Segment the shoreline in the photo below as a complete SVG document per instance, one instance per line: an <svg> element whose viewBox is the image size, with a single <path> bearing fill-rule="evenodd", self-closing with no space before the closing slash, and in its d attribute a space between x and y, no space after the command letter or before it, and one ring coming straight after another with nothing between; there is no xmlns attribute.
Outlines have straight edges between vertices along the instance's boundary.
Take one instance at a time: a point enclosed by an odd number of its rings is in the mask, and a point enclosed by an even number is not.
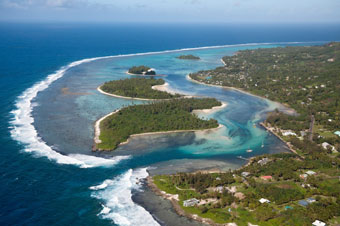
<svg viewBox="0 0 340 226"><path fill-rule="evenodd" d="M262 96L257 95L239 88L231 87L227 86L223 86L219 85L209 84L197 81L191 78L189 74L186 77L187 80L192 82L195 83L203 85L211 86L216 87L229 89L238 91L245 94L260 98L264 100L268 101L268 100L278 105L279 106L281 106L287 109L281 109L285 114L292 115L297 114L297 112L293 109L291 107L287 106L286 105L279 102L270 100Z"/></svg>
<svg viewBox="0 0 340 226"><path fill-rule="evenodd" d="M95 145L100 143L103 142L99 139L100 133L100 123L108 117L119 112L120 109L117 109L117 110L106 115L102 117L95 122L95 127L94 125L95 130L94 133L95 131L94 143L95 143L93 147L94 149L95 147Z"/></svg>
<svg viewBox="0 0 340 226"><path fill-rule="evenodd" d="M105 95L106 95L118 98L133 100L152 101L158 101L171 100L183 98L191 98L198 97L196 96L185 95L179 94L183 96L176 98L160 99L156 99L138 98L122 96L105 92L101 88L102 85L101 85L97 87L97 91ZM160 85L155 85L151 87L152 89L164 92L167 92L171 94L178 94L167 87L169 87L169 85L166 81L164 84Z"/></svg>
<svg viewBox="0 0 340 226"><path fill-rule="evenodd" d="M165 100L163 99L151 99L141 98L137 98L122 96L114 94L108 93L102 90L101 87L103 85L99 85L101 86L97 87L97 91L98 91L103 94L106 95L118 98L126 99L135 100L151 101L160 100Z"/></svg>
<svg viewBox="0 0 340 226"><path fill-rule="evenodd" d="M223 58L221 58L221 61L224 66L226 66L226 64L223 60Z"/></svg>
<svg viewBox="0 0 340 226"><path fill-rule="evenodd" d="M223 104L221 106L217 106L213 107L210 109L205 109L193 110L192 113L197 114L203 113L204 114L210 114L214 112L216 112L226 107L227 107L228 104L224 102L220 102Z"/></svg>
<svg viewBox="0 0 340 226"><path fill-rule="evenodd" d="M195 214L191 214L184 211L178 202L178 195L169 194L164 191L163 191L157 187L157 186L154 182L152 176L148 176L146 179L146 183L147 185L151 190L153 192L157 195L161 197L170 201L175 211L178 215L186 217L195 221L201 222L201 223L214 226L222 226L222 224L218 224L207 218L203 218Z"/></svg>
<svg viewBox="0 0 340 226"><path fill-rule="evenodd" d="M166 134L173 133L190 132L207 132L212 130L216 130L220 129L224 127L224 125L220 124L218 125L220 126L213 128L204 129L200 129L182 130L177 130L165 131L151 132L147 132L143 133L135 134L130 135L127 141L123 142L118 145L119 146L129 143L131 138L136 137L148 135Z"/></svg>
<svg viewBox="0 0 340 226"><path fill-rule="evenodd" d="M284 143L285 143L291 152L299 156L300 158L304 159L304 157L297 153L297 152L292 146L289 142L286 141L274 131L272 127L267 126L262 122L258 124L260 124L263 127L269 132L275 136L279 139Z"/></svg>

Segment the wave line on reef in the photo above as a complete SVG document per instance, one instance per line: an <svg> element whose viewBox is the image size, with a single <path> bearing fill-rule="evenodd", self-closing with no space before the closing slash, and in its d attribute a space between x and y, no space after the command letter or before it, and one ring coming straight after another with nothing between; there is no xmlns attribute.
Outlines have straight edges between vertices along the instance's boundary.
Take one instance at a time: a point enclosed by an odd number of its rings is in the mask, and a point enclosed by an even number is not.
<svg viewBox="0 0 340 226"><path fill-rule="evenodd" d="M124 159L130 158L130 156L118 156L108 159L87 155L78 154L68 155L64 155L55 151L42 140L33 124L34 120L32 113L34 106L32 102L38 93L46 89L55 81L63 76L67 70L83 63L90 62L95 60L107 58L108 57L100 57L96 58L91 58L73 62L68 65L63 67L52 74L48 75L46 79L37 83L23 92L18 98L15 105L17 109L11 111L13 117L11 121L11 134L12 138L25 145L24 152L31 152L39 156L43 156L60 164L69 164L76 165L83 168L86 168L102 166L110 166L115 165L119 162Z"/></svg>

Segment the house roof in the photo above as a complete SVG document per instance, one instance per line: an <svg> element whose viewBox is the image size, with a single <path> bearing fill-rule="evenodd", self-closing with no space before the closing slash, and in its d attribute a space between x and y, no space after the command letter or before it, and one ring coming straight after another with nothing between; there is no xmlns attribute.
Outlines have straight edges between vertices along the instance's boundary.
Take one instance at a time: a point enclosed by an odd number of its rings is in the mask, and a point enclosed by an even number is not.
<svg viewBox="0 0 340 226"><path fill-rule="evenodd" d="M261 203L269 203L270 201L268 199L262 198L258 201Z"/></svg>
<svg viewBox="0 0 340 226"><path fill-rule="evenodd" d="M199 202L199 200L195 198L190 199L183 201L185 202Z"/></svg>
<svg viewBox="0 0 340 226"><path fill-rule="evenodd" d="M313 198L307 198L307 202L311 203L317 201Z"/></svg>
<svg viewBox="0 0 340 226"><path fill-rule="evenodd" d="M306 174L311 175L313 175L317 173L315 172L310 170L306 172Z"/></svg>

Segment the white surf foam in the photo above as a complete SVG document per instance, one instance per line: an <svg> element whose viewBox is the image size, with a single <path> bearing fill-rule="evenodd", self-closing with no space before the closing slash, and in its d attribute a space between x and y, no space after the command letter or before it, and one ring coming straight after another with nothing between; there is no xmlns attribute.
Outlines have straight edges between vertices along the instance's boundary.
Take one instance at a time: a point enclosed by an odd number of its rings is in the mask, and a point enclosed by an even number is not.
<svg viewBox="0 0 340 226"><path fill-rule="evenodd" d="M103 209L101 211L98 215L107 214L111 211L111 209L104 205L102 205Z"/></svg>
<svg viewBox="0 0 340 226"><path fill-rule="evenodd" d="M44 142L38 135L37 131L33 125L34 119L32 116L32 109L37 105L32 102L38 93L46 89L52 83L63 76L67 70L78 65L101 59L120 57L125 57L146 55L168 53L195 50L243 46L265 45L276 44L290 44L309 43L307 42L279 42L277 43L255 43L231 45L209 46L205 47L189 48L152 52L120 55L91 58L73 62L66 66L56 71L55 73L48 75L46 79L36 84L24 91L22 95L17 98L16 105L17 109L12 111L13 117L11 121L11 134L12 138L25 145L24 151L34 153L38 156L44 156L61 164L72 164L84 167L94 167L86 163L85 159L94 158L92 157L78 155L77 157L63 155L55 151ZM309 42L313 44L317 42ZM103 164L106 161L102 161ZM94 165L98 167L98 164Z"/></svg>
<svg viewBox="0 0 340 226"><path fill-rule="evenodd" d="M72 154L67 157L70 157L77 160L82 162L83 163L81 166L82 168L101 167L108 167L113 166L124 160L131 158L131 156L130 155L122 156L115 156L111 158L104 158L87 155L77 154Z"/></svg>
<svg viewBox="0 0 340 226"><path fill-rule="evenodd" d="M90 190L100 190L105 188L109 186L107 185L112 185L113 181L114 180L105 180L102 184L94 186L89 187Z"/></svg>
<svg viewBox="0 0 340 226"><path fill-rule="evenodd" d="M124 226L137 225L144 226L148 226L159 225L153 218L150 213L140 206L136 204L132 201L132 191L141 189L140 179L145 179L148 175L147 168L143 168L134 170L130 169L125 173L111 180L105 180L102 184L95 186L90 187L91 190L94 190L91 196L100 200L105 203L101 205L103 208L98 215L105 219L110 219L116 224Z"/></svg>

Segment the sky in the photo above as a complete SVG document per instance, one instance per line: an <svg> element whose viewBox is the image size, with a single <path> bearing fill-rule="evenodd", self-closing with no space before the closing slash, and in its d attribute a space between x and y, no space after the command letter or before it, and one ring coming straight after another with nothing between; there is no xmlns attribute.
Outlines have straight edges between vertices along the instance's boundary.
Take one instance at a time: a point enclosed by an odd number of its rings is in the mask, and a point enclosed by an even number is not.
<svg viewBox="0 0 340 226"><path fill-rule="evenodd" d="M51 22L55 21L68 22L162 22L170 23L174 22L201 23L295 23L340 23L340 0L0 0L0 21L29 22Z"/></svg>

